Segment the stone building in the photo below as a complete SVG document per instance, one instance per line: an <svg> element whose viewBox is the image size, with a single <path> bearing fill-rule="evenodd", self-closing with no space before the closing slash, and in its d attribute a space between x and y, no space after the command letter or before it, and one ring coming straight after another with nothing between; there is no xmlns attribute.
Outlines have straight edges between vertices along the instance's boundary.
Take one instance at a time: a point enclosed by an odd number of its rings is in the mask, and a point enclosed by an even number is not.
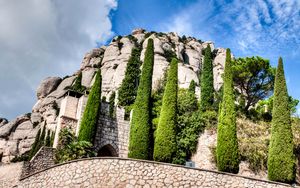
<svg viewBox="0 0 300 188"><path fill-rule="evenodd" d="M127 157L128 152L129 130L130 125L129 120L125 120L125 111L123 108L115 107L113 117L110 117L109 112L109 103L105 102L102 102L101 107L101 111L99 117L94 144L95 149L99 156L104 156ZM74 131L75 135L78 136L79 132L81 119L87 102L87 93L84 94L69 90L61 101L54 141L53 147L56 148L58 144L59 140L59 134L62 129L66 127Z"/></svg>

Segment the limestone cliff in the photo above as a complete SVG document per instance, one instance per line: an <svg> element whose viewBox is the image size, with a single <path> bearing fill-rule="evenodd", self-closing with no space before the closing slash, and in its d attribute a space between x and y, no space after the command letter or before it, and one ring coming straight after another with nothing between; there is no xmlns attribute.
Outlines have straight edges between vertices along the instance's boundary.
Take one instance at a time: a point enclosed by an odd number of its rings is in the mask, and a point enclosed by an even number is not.
<svg viewBox="0 0 300 188"><path fill-rule="evenodd" d="M81 84L89 89L93 83L94 76L97 69L100 68L102 75L102 96L109 97L112 92L118 90L124 77L127 64L129 58L133 47L141 47L141 53L140 58L142 62L149 37L154 40L155 57L153 79L153 91L157 88L159 82L163 77L169 65L168 59L168 53L175 53L180 62L178 67L179 87L183 88L187 88L193 79L197 84L196 91L198 96L200 94L199 83L199 75L203 60L203 49L210 45L214 55L214 87L218 90L222 84L222 76L225 60L226 50L222 48L215 48L214 44L210 41L204 42L191 37L181 37L174 33L162 33L148 32L142 29L138 29L133 31L131 35L121 37L121 36L115 37L108 45L93 49L85 55L78 71L72 75L64 78L54 77L49 77L42 81L37 90L37 103L32 107L32 112L18 117L14 120L10 122L4 119L0 119L0 151L1 161L6 163L15 157L23 154L29 151L39 128L45 126L54 133L58 122L58 116L61 102L68 90L73 84L79 73L82 72L82 77Z"/></svg>

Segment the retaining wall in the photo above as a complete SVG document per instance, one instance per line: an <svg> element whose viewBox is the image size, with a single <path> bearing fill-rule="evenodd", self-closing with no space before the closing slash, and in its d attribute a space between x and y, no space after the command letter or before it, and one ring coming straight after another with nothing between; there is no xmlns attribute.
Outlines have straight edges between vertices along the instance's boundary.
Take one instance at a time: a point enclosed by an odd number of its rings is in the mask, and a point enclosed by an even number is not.
<svg viewBox="0 0 300 188"><path fill-rule="evenodd" d="M277 188L291 187L291 185L240 176L232 174L193 168L189 168L170 164L148 161L119 158L106 157L104 158L90 158L73 161L55 166L31 175L25 178L21 179L18 187L113 187L166 187L235 187L241 188L245 187L250 188L260 188L279 187Z"/></svg>

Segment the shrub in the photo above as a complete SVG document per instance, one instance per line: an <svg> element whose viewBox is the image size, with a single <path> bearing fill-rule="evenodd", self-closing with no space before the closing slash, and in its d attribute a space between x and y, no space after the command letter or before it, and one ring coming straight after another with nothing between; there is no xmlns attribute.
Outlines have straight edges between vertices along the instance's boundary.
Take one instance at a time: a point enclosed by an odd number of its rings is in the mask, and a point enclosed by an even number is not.
<svg viewBox="0 0 300 188"><path fill-rule="evenodd" d="M205 111L211 109L214 101L214 96L213 69L212 58L212 54L211 49L209 44L205 50L205 53L203 66L201 72L201 85L200 90L201 88L200 105L200 109L201 111Z"/></svg>
<svg viewBox="0 0 300 188"><path fill-rule="evenodd" d="M167 82L163 98L163 102L158 125L156 132L154 146L154 152L153 156L154 160L159 161L168 162L172 162L174 156L176 151L176 138L177 116L177 100L178 78L178 63L177 59L173 59L171 63L170 68L168 72Z"/></svg>
<svg viewBox="0 0 300 188"><path fill-rule="evenodd" d="M168 62L171 62L173 58L177 58L177 57L176 53L172 50L164 50L163 58L164 56Z"/></svg>
<svg viewBox="0 0 300 188"><path fill-rule="evenodd" d="M149 39L148 42L143 66L142 71L140 82L137 93L137 96L134 104L132 117L130 129L129 150L128 157L131 158L144 159L148 159L150 155L149 154L150 143L151 135L150 136L151 128L151 117L150 119L151 112L151 108L150 104L152 84L152 79L154 59L154 52L153 39Z"/></svg>
<svg viewBox="0 0 300 188"><path fill-rule="evenodd" d="M233 173L238 173L239 169L239 161L240 163L239 156L238 145L236 129L236 114L235 109L233 87L233 83L231 67L231 54L229 49L227 49L226 54L226 58L224 76L224 90L222 103L220 106L218 122L217 135L217 147L216 151L217 155L217 164L218 170Z"/></svg>
<svg viewBox="0 0 300 188"><path fill-rule="evenodd" d="M274 96L272 116L273 115L272 121L271 138L269 147L268 162L268 177L270 180L290 183L295 181L295 158L293 140L293 136L291 126L291 116L289 104L289 98L287 90L284 72L282 58L279 58L278 67L276 72L275 81Z"/></svg>
<svg viewBox="0 0 300 188"><path fill-rule="evenodd" d="M186 160L190 159L191 156L196 150L199 134L204 128L203 120L198 111L197 99L194 91L184 89L180 89L178 93L178 123L176 139L177 141L177 148L176 155L173 160L173 163L180 164L185 164ZM193 87L192 81L189 88Z"/></svg>
<svg viewBox="0 0 300 188"><path fill-rule="evenodd" d="M256 173L259 173L259 171L264 171L267 169L268 151L269 141L270 129L270 125L265 122L253 122L248 119L244 118L239 118L237 121L238 136L239 148L240 155L242 161L247 161L251 170Z"/></svg>
<svg viewBox="0 0 300 188"><path fill-rule="evenodd" d="M101 101L100 103L101 97L101 75L99 70L96 75L96 78L91 90L90 94L89 94L85 110L84 111L80 126L79 137L78 136L79 141L84 141L93 142L95 134L97 122L98 120L98 114L99 116Z"/></svg>
<svg viewBox="0 0 300 188"><path fill-rule="evenodd" d="M92 145L90 142L84 141L77 141L76 137L75 136L71 130L67 128L65 128L61 130L59 143L57 149L55 153L55 162L60 163L76 159L91 157L95 156L96 154L93 150Z"/></svg>
<svg viewBox="0 0 300 188"><path fill-rule="evenodd" d="M118 95L118 104L125 107L125 106L129 106L133 104L135 100L137 93L137 89L139 84L140 68L141 63L140 58L140 50L136 48L133 48L131 53L131 57L130 57L126 67L125 76L120 87Z"/></svg>

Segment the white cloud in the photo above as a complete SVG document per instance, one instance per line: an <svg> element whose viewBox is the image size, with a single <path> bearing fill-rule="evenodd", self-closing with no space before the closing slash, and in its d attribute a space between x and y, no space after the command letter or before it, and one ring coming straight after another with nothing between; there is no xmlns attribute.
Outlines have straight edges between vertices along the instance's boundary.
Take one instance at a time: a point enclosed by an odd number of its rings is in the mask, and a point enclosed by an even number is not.
<svg viewBox="0 0 300 188"><path fill-rule="evenodd" d="M11 0L7 1L0 1L0 86L1 90L0 101L0 115L10 119L21 113L29 112L35 100L35 90L39 82L45 77L58 75L61 76L72 73L79 68L82 59L84 54L99 43L103 43L113 35L111 28L112 26L109 17L109 12L117 7L117 2L114 0L94 0L82 1L66 0L62 1L58 0L30 0L24 1Z"/></svg>
<svg viewBox="0 0 300 188"><path fill-rule="evenodd" d="M181 33L188 33L206 40L221 41L222 44L226 44L229 46L234 47L244 55L255 54L259 55L263 49L270 55L275 52L279 55L283 47L282 44L297 47L300 43L300 39L298 36L300 29L300 0L234 0L229 2L217 0L203 1L199 0L199 1L184 9L178 13L174 14L171 21L169 20L162 24L168 30L172 29Z"/></svg>

